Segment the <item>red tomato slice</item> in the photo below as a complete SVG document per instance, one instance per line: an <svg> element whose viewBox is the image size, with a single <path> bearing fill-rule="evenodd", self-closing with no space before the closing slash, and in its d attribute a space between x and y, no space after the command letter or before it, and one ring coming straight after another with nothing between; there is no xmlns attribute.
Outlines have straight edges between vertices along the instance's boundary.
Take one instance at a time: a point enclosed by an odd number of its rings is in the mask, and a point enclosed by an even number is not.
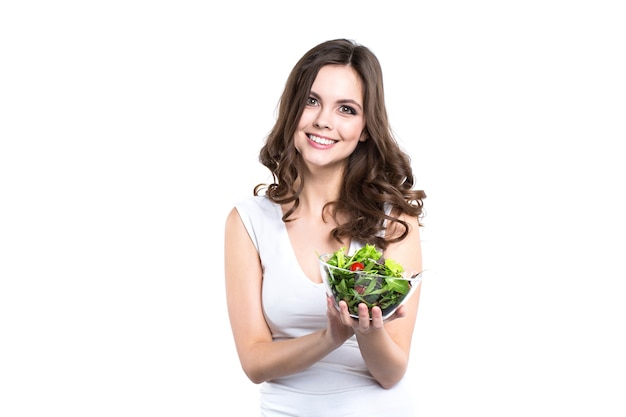
<svg viewBox="0 0 626 417"><path fill-rule="evenodd" d="M352 271L356 271L363 270L364 268L364 264L360 262L356 262L352 264L351 263L350 270Z"/></svg>

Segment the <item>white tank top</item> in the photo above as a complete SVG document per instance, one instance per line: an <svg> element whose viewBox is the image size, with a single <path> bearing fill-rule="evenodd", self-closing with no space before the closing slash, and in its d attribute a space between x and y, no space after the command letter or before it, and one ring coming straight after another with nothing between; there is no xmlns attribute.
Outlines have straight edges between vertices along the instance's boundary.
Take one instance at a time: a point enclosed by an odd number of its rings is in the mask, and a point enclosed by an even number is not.
<svg viewBox="0 0 626 417"><path fill-rule="evenodd" d="M392 415L396 417L415 417L414 398L408 390L408 375L392 389L383 389L368 372L354 336L317 363L300 373L263 383L260 392L262 416L325 417ZM282 218L282 208L264 196L254 196L239 202L236 207L246 229L259 254L263 270L262 300L265 318L275 340L302 336L326 327L326 301L324 284L312 282L303 272L296 258ZM364 245L353 240L348 254Z"/></svg>

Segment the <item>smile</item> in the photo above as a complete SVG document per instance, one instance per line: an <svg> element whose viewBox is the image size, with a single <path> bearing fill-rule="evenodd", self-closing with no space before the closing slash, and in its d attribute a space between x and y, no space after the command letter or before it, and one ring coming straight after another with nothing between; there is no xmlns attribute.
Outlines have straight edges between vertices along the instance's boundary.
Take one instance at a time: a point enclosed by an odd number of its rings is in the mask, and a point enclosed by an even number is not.
<svg viewBox="0 0 626 417"><path fill-rule="evenodd" d="M336 143L337 141L329 139L319 137L309 134L308 133L308 138L313 142L317 143L321 145L330 145Z"/></svg>

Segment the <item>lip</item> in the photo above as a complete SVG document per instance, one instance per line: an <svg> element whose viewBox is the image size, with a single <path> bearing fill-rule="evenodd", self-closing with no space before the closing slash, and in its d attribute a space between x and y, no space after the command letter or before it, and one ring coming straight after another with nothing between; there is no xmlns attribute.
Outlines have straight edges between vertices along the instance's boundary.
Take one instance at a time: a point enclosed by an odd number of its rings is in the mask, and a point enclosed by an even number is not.
<svg viewBox="0 0 626 417"><path fill-rule="evenodd" d="M315 147L324 149L332 146L339 141L336 140L328 137L327 137L308 133L306 136L310 144ZM319 139L323 141L326 141L328 143L321 143L318 141L314 140L314 138Z"/></svg>

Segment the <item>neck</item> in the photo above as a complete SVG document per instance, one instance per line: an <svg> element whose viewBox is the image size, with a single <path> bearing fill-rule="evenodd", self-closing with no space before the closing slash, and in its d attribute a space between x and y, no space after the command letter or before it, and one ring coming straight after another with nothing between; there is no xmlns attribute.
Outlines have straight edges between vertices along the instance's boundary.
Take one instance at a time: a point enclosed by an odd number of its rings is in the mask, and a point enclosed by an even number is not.
<svg viewBox="0 0 626 417"><path fill-rule="evenodd" d="M339 196L340 191L343 178L343 172L333 171L335 172L317 173L314 175L305 175L304 179L305 185L300 196L300 203L298 211L302 213L315 214L319 215L322 211L324 205L331 201L335 201Z"/></svg>

